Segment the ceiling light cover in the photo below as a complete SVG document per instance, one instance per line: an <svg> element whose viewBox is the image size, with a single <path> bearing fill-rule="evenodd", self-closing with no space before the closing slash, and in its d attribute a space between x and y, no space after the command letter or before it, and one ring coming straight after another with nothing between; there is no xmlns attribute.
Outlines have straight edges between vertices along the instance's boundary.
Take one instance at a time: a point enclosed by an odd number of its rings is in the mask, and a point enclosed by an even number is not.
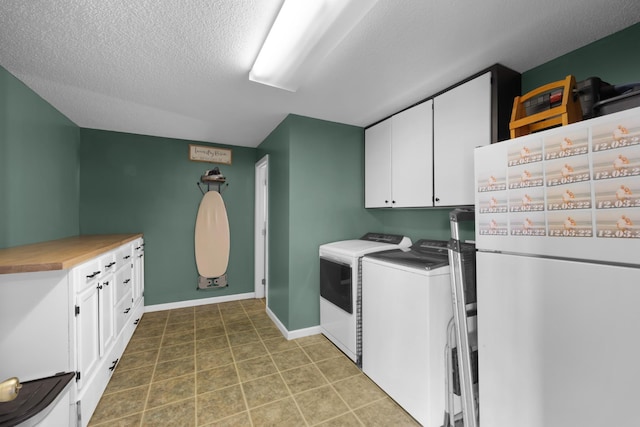
<svg viewBox="0 0 640 427"><path fill-rule="evenodd" d="M249 74L249 79L256 82L295 92L308 74L323 60L372 8L378 0L285 0L283 5L267 37Z"/></svg>

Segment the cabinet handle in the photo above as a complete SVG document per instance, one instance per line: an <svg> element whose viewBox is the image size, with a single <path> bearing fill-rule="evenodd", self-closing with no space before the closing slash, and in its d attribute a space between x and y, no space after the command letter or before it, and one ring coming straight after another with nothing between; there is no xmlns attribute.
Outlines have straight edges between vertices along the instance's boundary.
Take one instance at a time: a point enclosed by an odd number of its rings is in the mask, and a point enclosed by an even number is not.
<svg viewBox="0 0 640 427"><path fill-rule="evenodd" d="M440 200L437 196L435 199L436 202L439 202Z"/></svg>
<svg viewBox="0 0 640 427"><path fill-rule="evenodd" d="M139 247L135 247L135 250L137 250L141 249L141 246L137 246Z"/></svg>
<svg viewBox="0 0 640 427"><path fill-rule="evenodd" d="M388 202L388 200L385 200L384 203L387 204Z"/></svg>
<svg viewBox="0 0 640 427"><path fill-rule="evenodd" d="M96 277L99 273L100 275L100 271L97 271L93 272L93 274L85 276L89 279Z"/></svg>
<svg viewBox="0 0 640 427"><path fill-rule="evenodd" d="M138 319L136 319L133 323L136 325L139 323L140 319L139 317Z"/></svg>
<svg viewBox="0 0 640 427"><path fill-rule="evenodd" d="M124 260L126 260L130 258L130 255L126 255L128 256L124 256Z"/></svg>
<svg viewBox="0 0 640 427"><path fill-rule="evenodd" d="M130 279L127 279L122 283L127 284L130 282Z"/></svg>
<svg viewBox="0 0 640 427"><path fill-rule="evenodd" d="M141 255L138 255L138 258L142 258L143 257L142 253Z"/></svg>
<svg viewBox="0 0 640 427"><path fill-rule="evenodd" d="M109 268L116 264L116 262L112 262L108 264L104 267L106 268Z"/></svg>
<svg viewBox="0 0 640 427"><path fill-rule="evenodd" d="M124 314L128 314L130 310L130 308L128 308L124 310Z"/></svg>
<svg viewBox="0 0 640 427"><path fill-rule="evenodd" d="M103 286L102 285L98 285L97 288L99 290L103 289Z"/></svg>
<svg viewBox="0 0 640 427"><path fill-rule="evenodd" d="M113 371L115 368L119 360L120 359L116 359L116 360L112 362L112 366L110 367L109 368L110 371Z"/></svg>
<svg viewBox="0 0 640 427"><path fill-rule="evenodd" d="M394 200L393 199L392 204L395 204L397 202Z"/></svg>
<svg viewBox="0 0 640 427"><path fill-rule="evenodd" d="M104 284L104 286L108 286L109 285L109 281L105 281Z"/></svg>

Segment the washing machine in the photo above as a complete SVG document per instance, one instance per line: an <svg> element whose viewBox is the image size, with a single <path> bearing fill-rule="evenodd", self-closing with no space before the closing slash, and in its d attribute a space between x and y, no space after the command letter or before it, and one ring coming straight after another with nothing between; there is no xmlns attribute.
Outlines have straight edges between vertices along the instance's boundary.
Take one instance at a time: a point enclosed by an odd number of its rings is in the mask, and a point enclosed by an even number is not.
<svg viewBox="0 0 640 427"><path fill-rule="evenodd" d="M364 256L362 262L362 371L420 423L426 426L441 426L445 410L445 349L447 341L447 327L452 315L452 304L447 241L421 239L409 248L380 252Z"/></svg>
<svg viewBox="0 0 640 427"><path fill-rule="evenodd" d="M322 333L359 366L361 351L361 298L361 260L364 255L381 251L409 247L412 241L405 236L391 234L373 233L367 233L359 239L340 241L324 244L319 247L320 265L320 324Z"/></svg>

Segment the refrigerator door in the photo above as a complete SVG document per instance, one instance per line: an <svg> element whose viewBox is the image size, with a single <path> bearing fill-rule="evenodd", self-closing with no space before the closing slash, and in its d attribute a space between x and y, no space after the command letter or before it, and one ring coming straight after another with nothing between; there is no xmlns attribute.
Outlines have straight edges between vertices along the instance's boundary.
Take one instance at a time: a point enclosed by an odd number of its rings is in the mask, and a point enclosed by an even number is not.
<svg viewBox="0 0 640 427"><path fill-rule="evenodd" d="M634 410L640 398L640 342L638 338L640 323L640 269L501 254L478 252L477 259L478 321L480 398L480 425L495 427L542 427L640 425L640 414Z"/></svg>
<svg viewBox="0 0 640 427"><path fill-rule="evenodd" d="M476 204L476 247L480 250L533 254L571 259L590 260L626 264L640 264L638 254L640 247L640 107L619 113L552 129L484 147L475 150Z"/></svg>

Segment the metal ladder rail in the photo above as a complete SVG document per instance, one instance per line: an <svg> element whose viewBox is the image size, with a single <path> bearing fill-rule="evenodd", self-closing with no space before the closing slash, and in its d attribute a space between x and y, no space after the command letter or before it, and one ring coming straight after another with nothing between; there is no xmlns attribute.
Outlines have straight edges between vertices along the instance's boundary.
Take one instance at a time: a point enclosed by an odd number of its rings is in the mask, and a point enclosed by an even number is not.
<svg viewBox="0 0 640 427"><path fill-rule="evenodd" d="M474 395L471 353L467 311L467 300L465 290L465 280L462 252L464 244L460 242L459 222L474 220L475 216L473 209L456 209L450 212L451 238L449 245L449 260L451 271L451 287L457 351L458 355L458 369L460 385L463 417L465 427L479 427L477 402ZM474 279L473 287L475 285L475 277L466 279Z"/></svg>

